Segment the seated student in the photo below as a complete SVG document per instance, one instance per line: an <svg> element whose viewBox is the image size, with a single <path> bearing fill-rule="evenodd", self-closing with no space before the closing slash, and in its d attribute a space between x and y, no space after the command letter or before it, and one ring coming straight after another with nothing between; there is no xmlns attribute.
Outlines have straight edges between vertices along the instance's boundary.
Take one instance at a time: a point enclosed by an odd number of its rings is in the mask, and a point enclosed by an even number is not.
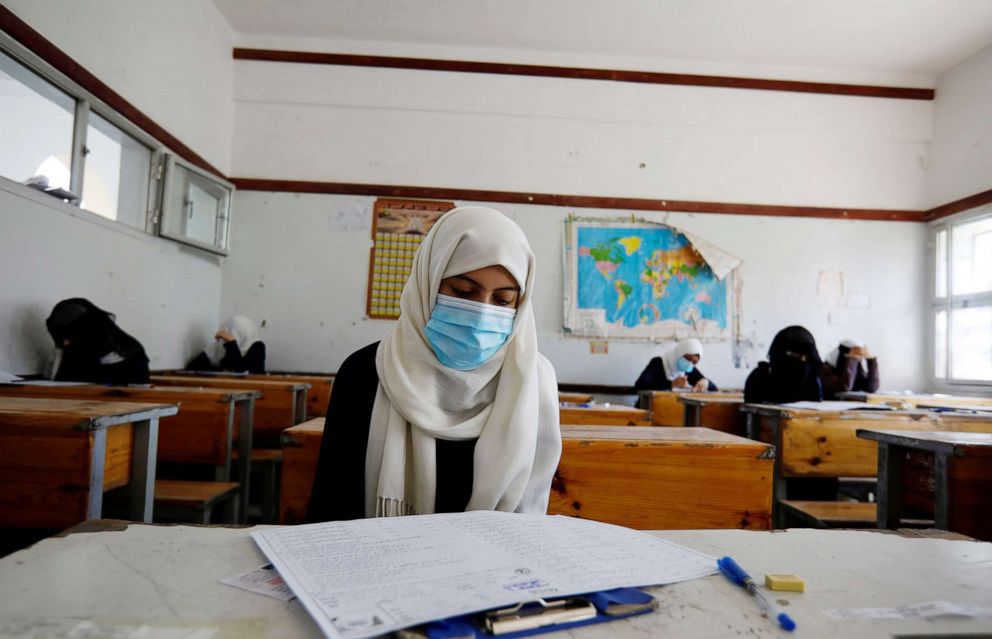
<svg viewBox="0 0 992 639"><path fill-rule="evenodd" d="M829 399L836 399L836 394L844 392L857 391L872 393L879 388L879 372L877 358L868 351L863 342L853 339L845 339L829 353L823 362L820 374L825 397Z"/></svg>
<svg viewBox="0 0 992 639"><path fill-rule="evenodd" d="M213 338L217 341L211 347L194 357L186 366L186 370L209 371L223 371L257 373L265 373L266 345L260 340L258 326L249 318L242 316L232 316L220 328Z"/></svg>
<svg viewBox="0 0 992 639"><path fill-rule="evenodd" d="M671 390L675 388L698 391L714 391L718 390L715 384L708 380L696 366L702 357L702 344L697 338L682 339L659 356L652 359L636 381L634 386L638 390Z"/></svg>
<svg viewBox="0 0 992 639"><path fill-rule="evenodd" d="M58 303L46 321L46 326L54 341L56 348L51 364L50 378L59 381L73 381L120 385L149 383L148 358L141 344L115 324L115 315L105 311L83 298L70 298Z"/></svg>
<svg viewBox="0 0 992 639"><path fill-rule="evenodd" d="M401 316L382 341L357 350L339 367L330 399L308 512L307 522L473 510L546 513L550 486L561 452L557 382L552 365L539 352L532 303L536 261L522 230L502 213L483 207L461 207L448 212L435 223L416 253L409 278L401 295Z"/></svg>
<svg viewBox="0 0 992 639"><path fill-rule="evenodd" d="M744 398L747 403L787 403L799 401L822 401L822 391L819 377L821 364L814 338L806 329L800 326L790 326L780 331L773 340L769 352L769 362L760 361L757 368L751 372L745 383Z"/></svg>

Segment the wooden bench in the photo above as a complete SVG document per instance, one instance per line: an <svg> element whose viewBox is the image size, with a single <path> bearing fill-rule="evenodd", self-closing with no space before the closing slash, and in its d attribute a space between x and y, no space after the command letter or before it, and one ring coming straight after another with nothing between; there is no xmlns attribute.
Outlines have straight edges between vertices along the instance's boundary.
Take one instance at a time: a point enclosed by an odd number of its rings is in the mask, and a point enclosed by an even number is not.
<svg viewBox="0 0 992 639"><path fill-rule="evenodd" d="M9 397L0 397L0 526L11 527L59 529L102 516L104 492L130 484L128 510L131 520L147 522L152 521L152 500L159 418L176 415L178 408L173 404L80 401Z"/></svg>
<svg viewBox="0 0 992 639"><path fill-rule="evenodd" d="M173 462L213 466L215 481L229 481L232 477L232 467L236 469L234 476L242 485L240 511L242 518L247 509L252 439L252 421L257 391L216 388L207 389L172 387L114 387L79 384L57 385L0 384L0 397L31 397L45 399L70 399L109 402L161 402L180 403L180 412L159 428L157 452L157 462ZM233 450L236 443L243 456L237 466L233 467Z"/></svg>
<svg viewBox="0 0 992 639"><path fill-rule="evenodd" d="M902 520L904 505L932 514L937 528L959 533L992 542L992 433L958 432L931 432L865 429L858 429L857 436L877 443L879 483L877 522L879 528L897 528Z"/></svg>
<svg viewBox="0 0 992 639"><path fill-rule="evenodd" d="M552 485L548 513L575 516L640 529L741 528L763 530L771 526L773 448L769 445L705 428L677 428L602 426L562 426L563 447L561 460Z"/></svg>
<svg viewBox="0 0 992 639"><path fill-rule="evenodd" d="M155 514L156 522L180 516L183 521L191 519L196 523L210 524L213 510L219 503L225 506L225 522L233 524L240 520L238 495L239 491L239 484L235 482L218 482L175 480L156 480L155 485Z"/></svg>
<svg viewBox="0 0 992 639"><path fill-rule="evenodd" d="M200 388L217 388L234 389L260 392L261 396L255 401L253 422L254 426L253 436L255 445L265 448L277 447L282 430L306 420L307 400L307 392L310 387L307 383L284 381L274 381L233 378L219 378L204 376L152 375L151 380L155 385Z"/></svg>
<svg viewBox="0 0 992 639"><path fill-rule="evenodd" d="M273 524L277 522L277 506L279 501L280 487L280 476L283 454L281 449L266 449L252 448L251 453L251 469L253 474L258 476L260 487L260 519L262 524Z"/></svg>
<svg viewBox="0 0 992 639"><path fill-rule="evenodd" d="M594 405L590 407L582 407L560 406L560 418L561 424L578 425L613 425L636 426L650 426L650 415L646 410L620 405Z"/></svg>
<svg viewBox="0 0 992 639"><path fill-rule="evenodd" d="M746 413L749 437L776 445L774 494L776 502L788 498L786 481L790 478L828 478L851 477L874 478L877 473L877 448L874 442L856 437L857 429L935 431L992 432L992 415L977 415L915 411L863 410L829 411L805 410L776 405L746 404L740 409Z"/></svg>
<svg viewBox="0 0 992 639"><path fill-rule="evenodd" d="M744 402L742 396L718 393L694 393L683 395L677 399L684 405L684 426L705 427L739 436L746 436L746 419L740 408Z"/></svg>
<svg viewBox="0 0 992 639"><path fill-rule="evenodd" d="M298 524L304 521L309 502L317 465L324 426L324 417L313 419L285 430L282 435L283 457L281 477L281 489L279 505L279 524Z"/></svg>

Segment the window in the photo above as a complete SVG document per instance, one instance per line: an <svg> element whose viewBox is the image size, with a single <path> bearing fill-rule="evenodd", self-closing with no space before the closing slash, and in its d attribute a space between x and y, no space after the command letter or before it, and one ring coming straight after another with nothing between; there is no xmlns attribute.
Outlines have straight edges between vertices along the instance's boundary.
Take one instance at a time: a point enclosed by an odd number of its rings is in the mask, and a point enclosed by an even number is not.
<svg viewBox="0 0 992 639"><path fill-rule="evenodd" d="M154 138L0 32L0 176L44 192L107 219L220 254L226 254L233 185L178 159L166 161L166 149ZM174 215L165 206L178 209Z"/></svg>
<svg viewBox="0 0 992 639"><path fill-rule="evenodd" d="M934 377L941 385L967 384L974 385L992 385L992 206L968 215L933 227L934 283L931 301Z"/></svg>

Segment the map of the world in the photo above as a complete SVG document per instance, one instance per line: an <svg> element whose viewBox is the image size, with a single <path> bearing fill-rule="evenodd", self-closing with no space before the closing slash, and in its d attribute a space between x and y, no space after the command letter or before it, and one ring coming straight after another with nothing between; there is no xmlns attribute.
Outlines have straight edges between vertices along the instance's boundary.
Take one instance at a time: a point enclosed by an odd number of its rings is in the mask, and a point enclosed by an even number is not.
<svg viewBox="0 0 992 639"><path fill-rule="evenodd" d="M566 221L566 275L571 281L566 283L566 329L580 335L630 337L665 339L692 335L708 339L721 339L727 337L728 319L728 279L719 279L687 237L672 227L651 224L591 223Z"/></svg>

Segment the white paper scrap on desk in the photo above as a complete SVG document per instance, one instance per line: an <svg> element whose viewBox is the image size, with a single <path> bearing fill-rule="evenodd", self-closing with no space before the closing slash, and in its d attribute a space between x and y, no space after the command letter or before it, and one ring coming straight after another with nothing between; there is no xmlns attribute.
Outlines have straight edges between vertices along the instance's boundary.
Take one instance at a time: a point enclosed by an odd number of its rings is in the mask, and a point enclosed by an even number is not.
<svg viewBox="0 0 992 639"><path fill-rule="evenodd" d="M472 512L370 519L286 527L251 532L253 538L327 636L337 639L361 639L434 620L505 606L540 597L558 597L616 588L668 584L716 573L715 558L633 530L571 517L476 511Z"/></svg>
<svg viewBox="0 0 992 639"><path fill-rule="evenodd" d="M828 412L837 411L860 410L893 410L890 406L883 404L870 404L863 402L835 401L824 401L820 402L806 401L799 401L797 402L787 403L780 405L789 408L796 409L822 411Z"/></svg>
<svg viewBox="0 0 992 639"><path fill-rule="evenodd" d="M254 593L274 598L283 601L289 601L296 597L271 563L254 570L236 576L220 579L221 583Z"/></svg>
<svg viewBox="0 0 992 639"><path fill-rule="evenodd" d="M862 608L824 609L823 612L832 619L901 619L924 618L942 616L992 617L992 606L957 604L945 601L931 601L903 606L888 608Z"/></svg>

